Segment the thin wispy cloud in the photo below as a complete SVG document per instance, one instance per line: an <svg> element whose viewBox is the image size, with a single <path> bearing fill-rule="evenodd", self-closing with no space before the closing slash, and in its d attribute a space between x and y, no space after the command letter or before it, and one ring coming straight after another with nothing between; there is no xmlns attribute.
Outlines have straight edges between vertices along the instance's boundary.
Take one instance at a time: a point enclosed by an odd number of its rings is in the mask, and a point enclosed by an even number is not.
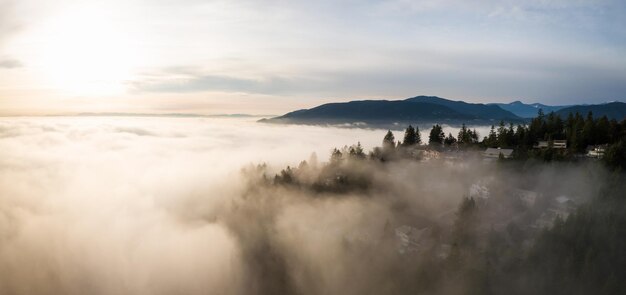
<svg viewBox="0 0 626 295"><path fill-rule="evenodd" d="M21 67L22 65L23 64L19 61L14 59L8 58L4 59L0 58L0 68L8 68L8 69Z"/></svg>
<svg viewBox="0 0 626 295"><path fill-rule="evenodd" d="M136 107L162 109L167 106L157 96L160 92L185 95L176 99L183 105L202 99L213 106L225 104L223 94L257 96L259 104L284 106L279 112L289 109L285 101L294 107L315 104L329 99L406 97L423 93L479 101L507 101L518 99L556 104L571 103L590 103L624 99L625 69L626 22L622 16L626 7L621 1L494 1L490 0L474 1L334 1L154 1L64 2L39 8L36 0L4 1L0 35L7 35L8 29L16 24L25 28L0 41L0 51L25 65L20 76L0 79L3 96L16 98L4 108L62 108L54 97L65 97L76 101L73 106L85 109L95 101L111 109ZM193 72L171 71L175 68L194 68ZM36 89L48 89L48 95L41 95Z"/></svg>

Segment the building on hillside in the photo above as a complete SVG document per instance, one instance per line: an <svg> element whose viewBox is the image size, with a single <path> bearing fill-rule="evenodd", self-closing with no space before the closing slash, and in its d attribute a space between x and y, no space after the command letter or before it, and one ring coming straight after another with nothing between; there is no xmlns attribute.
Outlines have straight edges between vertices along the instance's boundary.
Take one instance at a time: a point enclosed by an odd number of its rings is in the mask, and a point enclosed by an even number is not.
<svg viewBox="0 0 626 295"><path fill-rule="evenodd" d="M555 149L566 149L567 147L567 141L565 140L553 140L551 141L542 141L536 142L538 143L533 146L533 148L538 149L545 149L551 147Z"/></svg>
<svg viewBox="0 0 626 295"><path fill-rule="evenodd" d="M587 157L599 159L604 157L604 155L608 146L609 145L597 145L593 146L588 146L586 150L587 150Z"/></svg>
<svg viewBox="0 0 626 295"><path fill-rule="evenodd" d="M494 158L496 159L500 157L500 155L505 158L512 158L513 154L513 149L492 148L488 148L483 152L483 156L486 158Z"/></svg>
<svg viewBox="0 0 626 295"><path fill-rule="evenodd" d="M552 143L552 147L555 149L566 149L567 147L567 141L565 140L554 140Z"/></svg>

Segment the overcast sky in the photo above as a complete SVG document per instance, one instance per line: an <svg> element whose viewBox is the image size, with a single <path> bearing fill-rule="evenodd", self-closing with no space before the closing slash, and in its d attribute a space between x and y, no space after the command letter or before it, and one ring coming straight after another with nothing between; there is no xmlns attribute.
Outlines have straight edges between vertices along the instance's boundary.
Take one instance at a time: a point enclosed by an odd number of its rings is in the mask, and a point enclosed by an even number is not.
<svg viewBox="0 0 626 295"><path fill-rule="evenodd" d="M507 102L518 100L551 104L594 103L626 99L626 2L618 0L540 0L522 1L462 0L314 1L251 0L235 1L166 0L54 1L0 0L0 114L62 113L87 111L230 113L278 114L294 109L313 106L324 102L371 98L399 99L424 94L476 102Z"/></svg>

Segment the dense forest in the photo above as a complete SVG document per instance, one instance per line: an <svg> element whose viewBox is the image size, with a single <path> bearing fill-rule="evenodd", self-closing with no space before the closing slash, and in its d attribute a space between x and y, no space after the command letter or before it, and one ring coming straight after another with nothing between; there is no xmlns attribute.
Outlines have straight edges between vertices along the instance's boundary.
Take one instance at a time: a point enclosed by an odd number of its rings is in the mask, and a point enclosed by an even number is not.
<svg viewBox="0 0 626 295"><path fill-rule="evenodd" d="M492 125L489 133L480 142L476 130L470 130L463 125L456 138L450 133L446 138L442 131L442 127L438 125L432 127L428 144L432 147L481 148L491 147L508 148L514 149L514 159L525 160L530 158L541 159L546 161L557 160L563 160L572 161L584 154L588 148L601 145L605 148L604 161L612 168L626 168L626 119L620 122L614 119L609 120L606 116L595 118L591 112L584 117L580 113L570 114L564 119L552 112L546 115L540 109L537 117L533 118L528 125L506 125L502 120L497 128ZM543 149L534 148L541 141L551 142L555 140L565 140L567 144L567 149L556 149L551 146Z"/></svg>
<svg viewBox="0 0 626 295"><path fill-rule="evenodd" d="M564 120L553 114L540 113L529 125L506 126L502 123L480 141L478 132L462 126L457 136L445 135L441 125L432 126L427 145L423 142L418 128L409 125L401 142L388 130L380 146L367 153L359 143L333 150L328 162L319 164L315 157L295 167L288 167L273 176L266 166L250 167L244 171L250 180L246 205L248 215L259 207L265 208L273 197L259 198L260 191L281 191L280 195L296 195L315 200L364 198L387 206L390 213L370 216L372 220L384 220L384 226L356 237L345 234L341 248L355 265L351 276L355 281L364 280L362 288L341 289L344 293L361 294L626 294L626 178L624 172L626 122L573 115ZM275 249L271 241L264 239L262 244L251 251L258 271L267 274L260 278L266 293L305 293L330 292L321 285L314 289L316 277L294 279L287 270L290 258ZM508 161L485 162L477 158L457 159L462 168L451 168L442 160L421 161L431 152L444 153L451 150L480 150L487 147L516 148L516 156ZM453 211L443 200L449 200L450 191L442 189L438 192L432 191L433 181L445 186L471 186L470 192L457 196ZM579 156L589 145L608 145L603 162L585 160ZM542 140L567 140L567 149L532 149Z"/></svg>

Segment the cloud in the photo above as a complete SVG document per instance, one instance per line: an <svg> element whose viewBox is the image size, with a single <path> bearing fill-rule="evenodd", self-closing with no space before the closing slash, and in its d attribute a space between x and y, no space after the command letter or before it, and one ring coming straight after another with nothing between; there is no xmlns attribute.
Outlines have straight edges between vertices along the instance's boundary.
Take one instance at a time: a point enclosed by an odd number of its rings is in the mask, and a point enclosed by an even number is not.
<svg viewBox="0 0 626 295"><path fill-rule="evenodd" d="M2 46L4 40L10 35L16 32L19 27L19 23L15 17L14 13L16 12L15 5L16 7L16 1L10 0L1 0L0 3L0 46Z"/></svg>
<svg viewBox="0 0 626 295"><path fill-rule="evenodd" d="M209 74L203 73L201 69L190 67L181 66L179 67L170 67L155 71L152 73L144 73L144 77L127 83L129 91L138 93L143 92L153 92L176 93L199 92L213 91L280 95L281 94L294 94L300 92L307 91L313 88L316 82L315 80L296 76L286 77L274 75L264 75L258 79L219 74Z"/></svg>
<svg viewBox="0 0 626 295"><path fill-rule="evenodd" d="M7 68L9 69L22 67L23 66L21 62L19 60L13 59L0 59L0 68Z"/></svg>
<svg viewBox="0 0 626 295"><path fill-rule="evenodd" d="M355 59L341 68L337 67L330 68L310 66L303 67L294 75L279 75L268 70L260 69L256 79L233 75L207 74L200 69L185 67L168 68L145 74L145 77L128 83L129 90L136 93L146 92L179 93L212 92L224 92L258 94L274 96L315 97L320 98L331 97L335 100L357 99L362 97L396 99L425 94L484 102L505 101L519 99L528 101L537 100L547 103L588 103L592 101L603 102L622 98L626 83L623 62L616 62L614 55L597 56L592 62L575 54L554 55L548 51L540 49L529 51L518 50L506 54L485 48L460 50L450 49L443 51L406 49L386 50L367 57L367 60ZM368 66L356 66L360 63ZM389 56L402 57L398 59Z"/></svg>
<svg viewBox="0 0 626 295"><path fill-rule="evenodd" d="M605 171L596 166L558 165L525 167L527 174L474 159L454 162L413 162L350 164L342 167L367 180L366 189L316 192L310 186L318 174L329 173L331 179L337 179L334 168L321 169L321 164L310 159L311 168L296 176L301 185L274 186L264 180L288 165L293 167L316 152L320 161L327 161L331 148L360 140L367 150L378 144L385 131L257 124L245 119L84 117L49 117L45 118L0 118L0 224L0 292L10 294L114 294L206 294L207 290L218 290L224 294L405 294L416 288L414 276L397 275L418 273L423 266L417 256L399 255L395 229L405 225L421 229L432 228L432 234L419 242L445 238L459 202L473 184L480 183L493 189L494 206L484 220L484 228L502 227L502 221L526 220L501 208L515 209L521 205L507 195L509 187L519 187L543 193L547 203L553 197L564 195L583 201L601 189ZM451 286L462 286L459 280L447 280L437 294L448 294ZM247 166L267 161L269 167Z"/></svg>
<svg viewBox="0 0 626 295"><path fill-rule="evenodd" d="M113 27L123 28L132 38L138 53L131 69L123 70L134 73L155 68L154 72L127 78L129 92L142 94L141 107L156 108L163 107L159 93L184 93L190 101L181 101L181 105L189 105L191 101L210 100L211 105L221 104L222 93L253 94L288 105L301 106L303 102L353 98L401 98L423 93L480 101L534 100L556 104L601 102L621 98L624 90L624 46L626 42L623 13L626 9L622 1L504 1L484 0L468 2L459 0L427 1L210 1L186 0L181 2L162 0L158 1L109 1L99 17L115 16L108 19ZM40 1L4 1L0 10L0 44L19 26L33 26L33 32L40 29L37 25L54 11L61 12L79 7L76 1L42 7ZM23 52L6 52L25 64L37 64L24 55L43 57L53 54L32 48ZM33 79L26 78L27 92L38 88L37 69L33 69ZM192 72L174 70L171 65L195 66ZM121 94L117 98L131 108L134 101ZM145 9L155 12L146 16ZM52 96L47 101L57 102ZM292 100L283 103L286 96ZM100 10L87 10L95 14ZM212 96L202 92L214 92Z"/></svg>
<svg viewBox="0 0 626 295"><path fill-rule="evenodd" d="M264 125L246 119L82 117L76 118L57 117L33 119L0 118L0 146L5 156L0 159L0 293L19 294L82 294L87 289L92 292L114 294L167 294L175 291L190 294L204 294L208 290L219 290L225 294L244 294L243 269L238 241L224 226L202 218L212 215L241 189L240 169L246 164L270 161L280 166L297 164L316 150L325 159L331 147L343 144L347 138L359 138L369 147L379 141L379 131Z"/></svg>
<svg viewBox="0 0 626 295"><path fill-rule="evenodd" d="M147 80L130 83L132 91L163 92L175 92L179 93L190 92L217 91L249 92L256 93L270 93L272 89L281 90L275 86L281 83L281 79L275 79L257 80L218 75L201 75L180 79L163 79L159 81L153 80Z"/></svg>
<svg viewBox="0 0 626 295"><path fill-rule="evenodd" d="M195 1L186 2L188 6L172 7L172 2L161 2L165 9L176 9L176 14L161 21L170 24L162 35L182 37L167 44L178 44L168 61L169 67L156 66L153 73L136 77L127 83L129 90L135 93L178 93L223 92L310 98L380 97L384 98L403 97L424 93L486 101L505 101L511 99L539 100L547 103L600 102L613 99L623 91L623 53L618 44L624 41L624 33L613 30L624 21L614 17L615 11L625 11L623 5L615 1L474 1L471 5L463 1L374 1L358 2L315 1L271 2L247 1L232 3L217 1L202 4ZM171 64L184 66L193 65L192 69L171 68ZM197 52L189 48L208 48L194 57ZM179 59L197 59L180 63ZM202 38L193 37L205 31Z"/></svg>

